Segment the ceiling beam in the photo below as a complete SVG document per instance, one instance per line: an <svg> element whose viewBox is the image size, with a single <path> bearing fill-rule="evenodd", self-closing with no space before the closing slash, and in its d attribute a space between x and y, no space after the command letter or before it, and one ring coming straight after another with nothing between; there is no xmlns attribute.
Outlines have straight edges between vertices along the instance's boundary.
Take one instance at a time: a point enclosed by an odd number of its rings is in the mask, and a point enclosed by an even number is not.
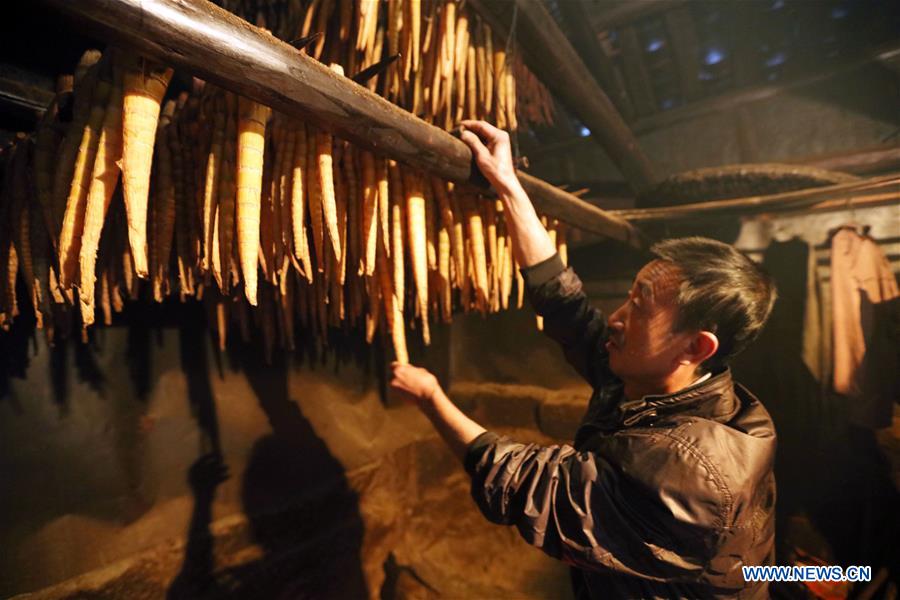
<svg viewBox="0 0 900 600"><path fill-rule="evenodd" d="M825 170L835 171L857 175L863 175L893 171L900 171L900 145L894 144L888 144L861 149L857 149L792 159L787 162L808 166Z"/></svg>
<svg viewBox="0 0 900 600"><path fill-rule="evenodd" d="M785 93L789 93L848 73L872 64L888 65L894 62L900 72L900 45L894 44L877 50L867 56L847 61L840 65L814 73L802 78L779 83L750 87L707 98L670 110L660 112L652 116L636 120L632 125L637 135L647 133L679 123L701 118L709 114L734 111L746 105L765 100ZM572 151L591 142L591 136L574 136L568 139L560 140L545 144L529 153L528 158L534 164L552 155ZM779 159L780 163L791 161Z"/></svg>
<svg viewBox="0 0 900 600"><path fill-rule="evenodd" d="M702 217L720 217L745 214L756 214L796 210L826 203L849 206L856 202L870 201L881 204L900 202L900 175L895 173L869 179L767 195L761 195L722 200L715 200L679 205L650 208L610 211L615 215L633 222L691 219Z"/></svg>
<svg viewBox="0 0 900 600"><path fill-rule="evenodd" d="M0 102L43 113L54 97L53 80L7 64L0 64Z"/></svg>
<svg viewBox="0 0 900 600"><path fill-rule="evenodd" d="M564 20L566 25L573 34L575 46L579 53L626 121L630 121L634 116L634 108L626 90L623 78L597 37L597 32L592 28L585 0L566 0L558 3L559 10Z"/></svg>

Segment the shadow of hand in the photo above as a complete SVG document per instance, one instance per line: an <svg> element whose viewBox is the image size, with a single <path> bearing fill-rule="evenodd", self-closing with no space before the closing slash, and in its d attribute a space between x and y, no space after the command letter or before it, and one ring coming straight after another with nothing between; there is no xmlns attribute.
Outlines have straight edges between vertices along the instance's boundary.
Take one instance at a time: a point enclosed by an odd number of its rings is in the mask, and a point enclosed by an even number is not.
<svg viewBox="0 0 900 600"><path fill-rule="evenodd" d="M191 466L188 473L188 482L196 498L210 498L214 495L216 488L230 477L227 466L224 462L220 453L212 452L199 457Z"/></svg>

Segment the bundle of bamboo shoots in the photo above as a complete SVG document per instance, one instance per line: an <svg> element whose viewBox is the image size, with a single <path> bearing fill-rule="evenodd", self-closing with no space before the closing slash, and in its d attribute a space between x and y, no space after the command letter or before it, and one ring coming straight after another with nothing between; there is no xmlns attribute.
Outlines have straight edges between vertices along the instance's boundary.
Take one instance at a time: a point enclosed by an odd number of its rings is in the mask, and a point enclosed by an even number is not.
<svg viewBox="0 0 900 600"><path fill-rule="evenodd" d="M276 345L292 350L298 331L326 343L330 329L359 329L370 343L380 330L391 340L397 359L407 361L407 326L413 326L428 344L431 320L449 322L455 310L487 313L522 305L523 289L500 203L356 147L315 126L272 112L269 108L198 80L171 90L172 70L125 51L86 54L72 85L62 86L54 105L72 104L71 118L63 123L53 105L36 133L0 150L0 327L8 327L24 299L16 298L16 276L21 273L39 327L44 316L80 323L82 331L95 321L98 307L105 323L140 293L142 278L154 301L198 299L208 303L222 348L232 323L246 340L255 319L269 355ZM486 118L508 129L516 129L523 92L549 97L523 66L508 60L504 43L462 5L453 2L314 0L304 5L299 2L254 1L252 20L286 39L324 32L307 49L314 57L326 59L338 73L358 73L392 55L364 84L433 123L449 127L464 118ZM224 1L225 7L241 14L251 3ZM528 82L517 91L516 74Z"/></svg>
<svg viewBox="0 0 900 600"><path fill-rule="evenodd" d="M462 119L486 119L505 129L514 130L521 126L553 124L553 101L548 91L526 67L514 47L493 32L465 3L454 0L291 0L218 0L221 6L285 41L308 43L307 53L327 64L340 64L349 75L369 70L370 76L360 83L427 121L449 129Z"/></svg>

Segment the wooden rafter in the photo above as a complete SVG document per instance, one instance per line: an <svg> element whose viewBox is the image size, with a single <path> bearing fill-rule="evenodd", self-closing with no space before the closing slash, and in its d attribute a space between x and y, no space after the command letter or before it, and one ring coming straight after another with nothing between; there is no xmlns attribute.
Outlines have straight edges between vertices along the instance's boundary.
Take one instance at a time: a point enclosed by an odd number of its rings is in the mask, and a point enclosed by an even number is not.
<svg viewBox="0 0 900 600"><path fill-rule="evenodd" d="M724 200L718 200L655 208L609 211L617 216L632 222L657 221L750 214L796 210L818 205L834 205L858 203L880 204L900 202L900 174L896 173L864 180L774 194Z"/></svg>
<svg viewBox="0 0 900 600"><path fill-rule="evenodd" d="M588 13L585 4L585 0L566 0L557 4L567 27L572 31L576 47L597 80L603 87L626 121L630 121L634 115L634 108L626 90L623 78L597 37L596 32L591 25Z"/></svg>

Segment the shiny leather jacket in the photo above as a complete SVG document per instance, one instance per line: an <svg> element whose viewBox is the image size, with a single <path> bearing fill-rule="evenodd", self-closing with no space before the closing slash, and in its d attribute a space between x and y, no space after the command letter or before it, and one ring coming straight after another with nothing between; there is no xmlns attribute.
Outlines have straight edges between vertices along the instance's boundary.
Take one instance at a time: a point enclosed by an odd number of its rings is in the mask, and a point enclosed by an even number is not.
<svg viewBox="0 0 900 600"><path fill-rule="evenodd" d="M487 431L470 444L465 465L472 479L472 495L484 515L492 522L516 526L527 542L572 565L577 598L767 598L767 584L745 584L741 566L772 564L774 549L774 425L764 406L744 388L734 383L727 368L698 384L667 396L648 396L638 401L623 402L623 383L610 373L604 343L608 328L603 314L590 306L577 276L555 256L525 271L531 302L544 319L544 331L561 345L567 359L595 389L572 447L521 444Z"/></svg>

